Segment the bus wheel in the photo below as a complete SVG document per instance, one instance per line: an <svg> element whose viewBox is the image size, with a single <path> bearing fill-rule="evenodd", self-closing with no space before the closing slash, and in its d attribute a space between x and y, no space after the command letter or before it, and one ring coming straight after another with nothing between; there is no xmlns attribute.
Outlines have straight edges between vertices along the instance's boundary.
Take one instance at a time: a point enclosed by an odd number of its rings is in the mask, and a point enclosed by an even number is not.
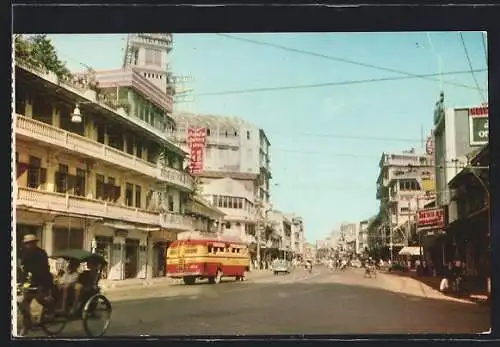
<svg viewBox="0 0 500 347"><path fill-rule="evenodd" d="M188 285L192 285L194 284L196 279L194 278L196 277L189 276L185 276L187 277L183 277L183 280L184 284Z"/></svg>

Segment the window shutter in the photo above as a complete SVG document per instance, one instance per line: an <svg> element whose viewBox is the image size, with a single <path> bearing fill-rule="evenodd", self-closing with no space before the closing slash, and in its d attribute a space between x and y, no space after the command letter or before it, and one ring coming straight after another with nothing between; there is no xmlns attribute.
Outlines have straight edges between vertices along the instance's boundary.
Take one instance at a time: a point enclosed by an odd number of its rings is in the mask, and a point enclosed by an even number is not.
<svg viewBox="0 0 500 347"><path fill-rule="evenodd" d="M45 168L39 168L40 172L40 184L45 184L47 181L47 169Z"/></svg>

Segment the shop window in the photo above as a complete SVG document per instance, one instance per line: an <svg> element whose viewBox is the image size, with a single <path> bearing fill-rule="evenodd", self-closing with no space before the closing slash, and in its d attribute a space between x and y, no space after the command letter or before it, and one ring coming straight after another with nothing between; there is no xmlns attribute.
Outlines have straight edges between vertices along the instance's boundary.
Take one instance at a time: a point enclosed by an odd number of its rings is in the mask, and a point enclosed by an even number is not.
<svg viewBox="0 0 500 347"><path fill-rule="evenodd" d="M46 168L41 168L41 159L37 157L31 156L30 155L29 160L27 174L27 186L30 188L39 188L39 186L46 183Z"/></svg>
<svg viewBox="0 0 500 347"><path fill-rule="evenodd" d="M141 202L142 203L141 199L142 195L141 186L137 185L135 187L135 205L137 208L141 208L142 206Z"/></svg>
<svg viewBox="0 0 500 347"><path fill-rule="evenodd" d="M133 184L127 183L126 182L125 197L125 204L128 206L133 206Z"/></svg>
<svg viewBox="0 0 500 347"><path fill-rule="evenodd" d="M75 191L75 195L79 196L83 196L85 195L86 187L86 171L82 169L77 168L76 173Z"/></svg>

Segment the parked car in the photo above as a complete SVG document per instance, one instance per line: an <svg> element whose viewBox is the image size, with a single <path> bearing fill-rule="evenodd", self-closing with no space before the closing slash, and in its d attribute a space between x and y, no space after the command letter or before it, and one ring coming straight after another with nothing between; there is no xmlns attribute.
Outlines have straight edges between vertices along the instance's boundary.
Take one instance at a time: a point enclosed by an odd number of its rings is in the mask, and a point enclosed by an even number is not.
<svg viewBox="0 0 500 347"><path fill-rule="evenodd" d="M283 273L287 274L291 273L292 267L291 263L289 261L281 259L277 259L279 260L275 260L272 264L272 268L274 275L279 275L277 274Z"/></svg>
<svg viewBox="0 0 500 347"><path fill-rule="evenodd" d="M351 262L351 266L355 268L361 268L362 266L362 264L360 260L352 260Z"/></svg>

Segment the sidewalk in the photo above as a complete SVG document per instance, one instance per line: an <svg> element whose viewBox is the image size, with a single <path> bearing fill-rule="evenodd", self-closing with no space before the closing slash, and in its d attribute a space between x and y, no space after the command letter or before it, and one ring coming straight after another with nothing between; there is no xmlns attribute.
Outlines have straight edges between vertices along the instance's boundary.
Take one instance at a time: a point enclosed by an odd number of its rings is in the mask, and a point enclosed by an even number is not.
<svg viewBox="0 0 500 347"><path fill-rule="evenodd" d="M472 293L463 295L459 295L451 293L442 293L439 289L441 277L435 276L429 276L419 277L413 272L380 272L395 288L398 292L444 300L448 300L471 303L488 304L486 293Z"/></svg>

